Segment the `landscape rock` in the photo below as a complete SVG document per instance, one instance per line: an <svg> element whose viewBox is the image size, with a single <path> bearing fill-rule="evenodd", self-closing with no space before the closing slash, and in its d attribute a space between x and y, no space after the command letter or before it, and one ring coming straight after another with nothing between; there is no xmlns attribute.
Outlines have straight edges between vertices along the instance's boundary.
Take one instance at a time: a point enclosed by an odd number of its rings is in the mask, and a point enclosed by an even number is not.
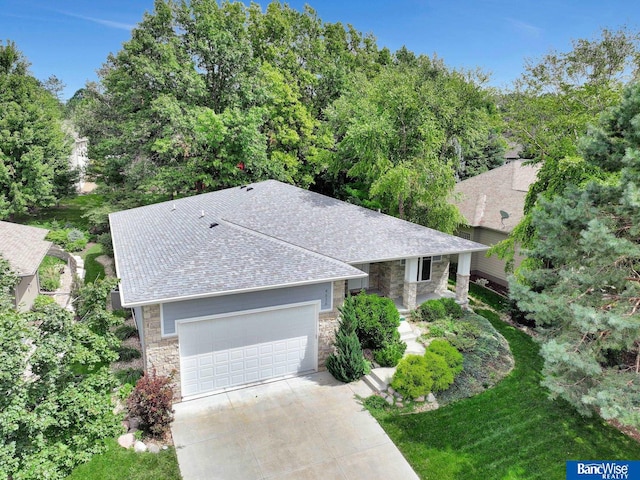
<svg viewBox="0 0 640 480"><path fill-rule="evenodd" d="M130 417L128 420L130 425L129 427L129 431L131 432L136 431L139 429L140 423L140 419L137 417Z"/></svg>
<svg viewBox="0 0 640 480"><path fill-rule="evenodd" d="M128 432L130 427L129 421L125 420L121 422L121 424L125 432Z"/></svg>
<svg viewBox="0 0 640 480"><path fill-rule="evenodd" d="M420 402L420 403L425 401L425 396L421 396L415 399L416 402Z"/></svg>
<svg viewBox="0 0 640 480"><path fill-rule="evenodd" d="M124 448L130 448L134 445L135 441L135 436L131 433L127 433L122 435L118 438L118 444Z"/></svg>
<svg viewBox="0 0 640 480"><path fill-rule="evenodd" d="M150 453L157 454L160 452L160 448L157 444L153 443L152 443L148 445L148 450Z"/></svg>
<svg viewBox="0 0 640 480"><path fill-rule="evenodd" d="M134 451L137 453L147 452L147 447L144 442L137 440L134 445Z"/></svg>
<svg viewBox="0 0 640 480"><path fill-rule="evenodd" d="M395 392L395 390L391 387L389 387L388 390L389 393L393 395Z"/></svg>
<svg viewBox="0 0 640 480"><path fill-rule="evenodd" d="M404 407L404 404L400 401L399 400L396 404L396 406L400 408Z"/></svg>
<svg viewBox="0 0 640 480"><path fill-rule="evenodd" d="M427 399L428 402L433 403L438 402L433 394L434 393L429 393Z"/></svg>
<svg viewBox="0 0 640 480"><path fill-rule="evenodd" d="M394 397L390 396L386 396L388 397L385 397L386 402L391 405L395 404L394 403Z"/></svg>

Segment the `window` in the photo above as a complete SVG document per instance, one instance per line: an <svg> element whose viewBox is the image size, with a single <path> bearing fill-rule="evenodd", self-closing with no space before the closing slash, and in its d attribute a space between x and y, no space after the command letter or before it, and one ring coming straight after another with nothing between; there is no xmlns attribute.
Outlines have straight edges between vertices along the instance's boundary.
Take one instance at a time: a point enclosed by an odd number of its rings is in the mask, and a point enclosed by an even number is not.
<svg viewBox="0 0 640 480"><path fill-rule="evenodd" d="M468 232L459 232L458 235L459 237L467 240L471 240L471 234Z"/></svg>
<svg viewBox="0 0 640 480"><path fill-rule="evenodd" d="M431 273L432 257L423 257L419 259L418 263L417 282L426 281L431 281Z"/></svg>

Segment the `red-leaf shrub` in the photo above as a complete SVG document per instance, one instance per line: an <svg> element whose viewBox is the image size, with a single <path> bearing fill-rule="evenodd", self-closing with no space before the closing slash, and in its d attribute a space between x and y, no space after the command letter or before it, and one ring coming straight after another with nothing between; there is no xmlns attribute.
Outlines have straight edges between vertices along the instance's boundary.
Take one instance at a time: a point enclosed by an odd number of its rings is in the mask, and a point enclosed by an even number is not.
<svg viewBox="0 0 640 480"><path fill-rule="evenodd" d="M173 419L174 412L172 408L173 390L171 384L173 375L168 377L166 376L157 375L154 368L152 375L146 373L138 380L134 389L127 401L130 416L140 418L141 428L152 436L159 438L163 437L168 430Z"/></svg>

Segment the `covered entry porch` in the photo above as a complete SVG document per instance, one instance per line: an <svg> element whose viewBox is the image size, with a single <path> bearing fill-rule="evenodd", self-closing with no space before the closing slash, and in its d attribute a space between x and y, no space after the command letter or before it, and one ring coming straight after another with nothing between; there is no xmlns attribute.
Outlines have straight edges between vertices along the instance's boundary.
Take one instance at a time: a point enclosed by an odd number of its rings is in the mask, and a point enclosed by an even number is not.
<svg viewBox="0 0 640 480"><path fill-rule="evenodd" d="M392 299L401 313L406 313L414 309L426 300L444 297L452 297L465 308L468 303L468 295L471 260L471 253L459 253L458 258L455 294L447 289L448 281L450 256L446 255L429 256L358 264L352 265L368 274L368 277L348 280L345 293L356 294L363 290L369 293L373 293Z"/></svg>

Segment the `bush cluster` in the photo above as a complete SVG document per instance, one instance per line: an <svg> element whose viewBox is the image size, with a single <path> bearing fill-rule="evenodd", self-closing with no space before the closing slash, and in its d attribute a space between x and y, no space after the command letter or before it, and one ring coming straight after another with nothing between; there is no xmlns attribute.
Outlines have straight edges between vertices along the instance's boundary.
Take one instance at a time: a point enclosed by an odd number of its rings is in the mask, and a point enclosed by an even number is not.
<svg viewBox="0 0 640 480"><path fill-rule="evenodd" d="M172 376L165 376L157 375L155 368L151 375L145 373L138 381L135 387L128 398L127 404L130 416L140 417L142 429L153 437L162 438L168 431L173 418L174 412L172 408L173 390L171 384L172 380Z"/></svg>
<svg viewBox="0 0 640 480"><path fill-rule="evenodd" d="M87 246L88 239L84 232L75 228L63 228L61 229L53 229L47 234L46 239L55 243L65 250L71 252L77 252L82 250Z"/></svg>
<svg viewBox="0 0 640 480"><path fill-rule="evenodd" d="M444 340L440 340L432 347L428 347L424 355L409 355L399 362L391 383L393 388L407 398L413 399L427 395L431 392L440 392L446 390L454 381L456 375L462 371L463 357L454 347Z"/></svg>
<svg viewBox="0 0 640 480"><path fill-rule="evenodd" d="M368 368L367 362L364 358L361 344L356 332L357 320L355 316L354 303L345 301L340 310L341 314L339 324L334 343L334 352L330 354L326 361L326 366L329 372L337 379L346 383L357 380L365 373Z"/></svg>
<svg viewBox="0 0 640 480"><path fill-rule="evenodd" d="M429 300L421 304L414 312L414 320L418 321L433 322L447 318L456 320L462 318L463 314L462 307L452 298L442 298Z"/></svg>

